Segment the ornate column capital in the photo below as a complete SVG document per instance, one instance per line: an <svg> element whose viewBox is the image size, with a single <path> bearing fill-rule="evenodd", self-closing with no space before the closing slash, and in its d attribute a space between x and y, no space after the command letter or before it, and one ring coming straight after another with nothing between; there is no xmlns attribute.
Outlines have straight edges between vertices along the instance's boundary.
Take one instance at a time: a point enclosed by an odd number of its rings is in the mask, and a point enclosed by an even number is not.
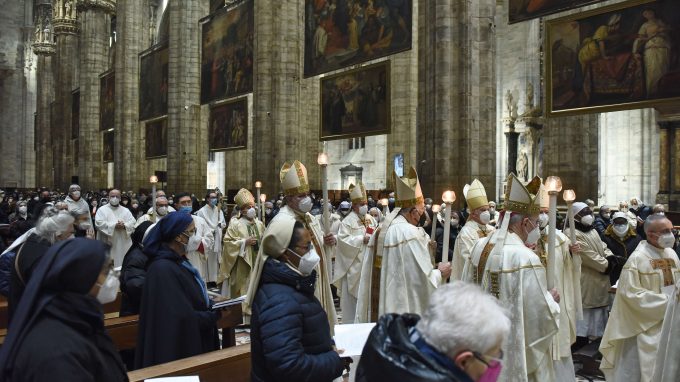
<svg viewBox="0 0 680 382"><path fill-rule="evenodd" d="M79 30L77 18L77 0L54 0L52 8L52 20L55 34L64 34L77 35Z"/></svg>
<svg viewBox="0 0 680 382"><path fill-rule="evenodd" d="M32 45L33 52L37 55L43 55L47 56L52 55L56 53L56 45L52 42L34 42Z"/></svg>
<svg viewBox="0 0 680 382"><path fill-rule="evenodd" d="M84 10L90 9L93 10L101 10L110 14L114 15L116 12L116 0L79 0L78 5L79 9Z"/></svg>
<svg viewBox="0 0 680 382"><path fill-rule="evenodd" d="M33 42L31 46L36 55L50 55L55 53L56 49L53 33L53 24L51 18L52 13L50 4L42 3L37 8L34 18L34 33Z"/></svg>

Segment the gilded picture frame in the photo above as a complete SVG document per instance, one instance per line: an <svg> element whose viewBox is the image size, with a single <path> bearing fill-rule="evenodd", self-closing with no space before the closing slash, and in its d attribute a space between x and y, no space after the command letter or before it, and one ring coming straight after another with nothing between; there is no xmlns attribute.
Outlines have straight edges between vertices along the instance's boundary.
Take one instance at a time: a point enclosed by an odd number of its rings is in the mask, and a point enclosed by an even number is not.
<svg viewBox="0 0 680 382"><path fill-rule="evenodd" d="M680 102L680 29L668 27L680 24L680 2L671 0L632 0L578 14L552 20L546 22L545 108L547 117L563 116L651 107Z"/></svg>
<svg viewBox="0 0 680 382"><path fill-rule="evenodd" d="M391 129L391 110L390 61L384 61L379 63L366 66L325 77L320 82L320 101L321 109L319 123L319 136L321 141L332 140L374 135L388 134Z"/></svg>
<svg viewBox="0 0 680 382"><path fill-rule="evenodd" d="M556 13L604 1L606 0L509 0L508 13L508 20L510 25L519 22L537 18Z"/></svg>

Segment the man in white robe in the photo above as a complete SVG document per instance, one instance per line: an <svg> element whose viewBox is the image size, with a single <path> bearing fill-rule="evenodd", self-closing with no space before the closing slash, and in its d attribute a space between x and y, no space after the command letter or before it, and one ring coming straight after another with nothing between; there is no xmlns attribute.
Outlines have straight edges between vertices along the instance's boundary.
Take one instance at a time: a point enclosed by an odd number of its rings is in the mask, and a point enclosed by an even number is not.
<svg viewBox="0 0 680 382"><path fill-rule="evenodd" d="M114 267L121 266L125 255L132 244L131 235L134 231L135 220L131 213L127 208L120 206L121 196L121 191L114 189L109 192L109 203L99 208L95 216L95 226L97 229L97 239L111 246L110 252L111 257L114 261Z"/></svg>
<svg viewBox="0 0 680 382"><path fill-rule="evenodd" d="M412 167L405 178L399 178L395 172L396 186L396 207L386 219L382 226L373 235L364 254L359 287L355 322L375 322L379 316L388 313L409 313L422 314L427 308L430 294L447 278L451 275L451 263L441 263L435 268L433 262L434 247L429 236L422 227L417 226L426 219L424 199L415 169Z"/></svg>
<svg viewBox="0 0 680 382"><path fill-rule="evenodd" d="M463 275L463 281L474 282L499 299L502 305L511 311L512 323L511 335L503 345L504 361L499 380L514 381L531 381L542 382L555 380L551 351L553 340L558 331L559 307L559 293L555 289L548 291L545 269L541 263L539 257L526 245L535 245L540 235L538 219L540 200L540 178L536 177L525 187L512 173L508 178L504 209L499 221L500 227L489 237L481 239L473 248L470 261Z"/></svg>
<svg viewBox="0 0 680 382"><path fill-rule="evenodd" d="M680 279L678 279L668 302L660 337L660 341L653 373L652 382L676 382L680 380L680 364L677 360L677 356L680 352Z"/></svg>
<svg viewBox="0 0 680 382"><path fill-rule="evenodd" d="M578 253L578 245L570 245L570 240L559 230L555 231L555 253L554 264L550 264L553 268L555 277L553 286L559 291L560 297L559 301L560 311L558 321L559 329L553 340L551 351L555 372L555 380L559 382L572 382L576 379L571 350L571 346L576 340L576 325L577 319L582 319L581 288L580 284L581 270L581 259ZM548 270L549 230L548 222L549 198L547 192L542 192L541 207L539 218L539 226L541 230L541 236L535 251L544 267ZM541 187L542 191L546 189Z"/></svg>
<svg viewBox="0 0 680 382"><path fill-rule="evenodd" d="M175 196L180 213L183 213L191 215L195 225L196 231L193 236L189 238L186 256L192 266L198 270L201 277L207 285L208 269L207 259L205 253L205 248L213 247L215 239L211 230L203 218L192 214L192 201L191 196L187 193L181 193Z"/></svg>
<svg viewBox="0 0 680 382"><path fill-rule="evenodd" d="M246 189L242 188L233 199L240 211L240 217L231 220L223 239L223 249L221 255L220 271L218 277L218 283L222 283L221 294L231 298L239 297L246 294L250 277L253 269L261 240L265 230L264 225L256 216L254 196Z"/></svg>
<svg viewBox="0 0 680 382"><path fill-rule="evenodd" d="M489 224L491 217L489 209L489 203L483 184L475 178L471 184L464 187L464 193L470 214L466 223L461 229L456 239L453 254L453 277L456 281L461 279L466 263L470 258L470 253L473 246L481 239L488 236L494 231L494 227Z"/></svg>
<svg viewBox="0 0 680 382"><path fill-rule="evenodd" d="M155 211L150 212L144 214L138 218L135 224L135 228L142 224L142 223L146 221L150 221L155 224L156 223L169 213L168 199L164 196L156 197L155 207Z"/></svg>
<svg viewBox="0 0 680 382"><path fill-rule="evenodd" d="M156 193L156 197L157 199L162 197L169 201L168 202L168 209L167 211L168 213L176 211L172 204L173 204L171 200L167 198L166 193L162 190L157 190ZM153 207L152 207L147 210L147 214L152 214L153 212Z"/></svg>
<svg viewBox="0 0 680 382"><path fill-rule="evenodd" d="M355 187L352 183L349 187L350 198L352 202L352 212L343 219L340 225L338 236L338 241L333 279L334 284L340 291L340 302L342 314L342 324L349 324L354 323L359 283L363 255L372 233L378 225L368 213L367 196L363 183L359 182Z"/></svg>
<svg viewBox="0 0 680 382"><path fill-rule="evenodd" d="M331 291L330 264L331 259L327 250L336 245L336 238L331 232L324 233L318 219L310 214L313 204L312 200L309 195L310 189L306 167L300 162L296 160L291 164L287 162L283 164L280 174L281 185L285 195L285 205L281 207L278 213L272 220L273 222L280 218L291 217L300 222L312 233L312 242L317 253L321 259L317 268L318 280L315 286L315 296L320 302L326 313L332 334L337 321L336 312ZM262 249L260 249L253 272L261 273L263 262ZM244 311L247 315L250 311L250 305L254 296L249 293L244 304ZM257 285L253 285L256 279L252 277L248 288L248 292L257 290Z"/></svg>
<svg viewBox="0 0 680 382"><path fill-rule="evenodd" d="M680 279L680 261L672 248L674 241L672 222L661 215L650 215L645 222L644 227L647 239L642 241L628 259L619 279L615 299L600 347L600 351L603 356L600 368L604 373L607 381L634 381L649 382L652 377L664 318L669 298L673 292L675 283Z"/></svg>
<svg viewBox="0 0 680 382"><path fill-rule="evenodd" d="M196 216L203 218L211 231L215 240L213 246L204 249L207 260L208 268L208 275L207 277L210 282L219 282L218 277L220 267L219 263L222 255L222 246L223 230L226 226L224 215L218 205L219 200L216 191L209 191L206 196L206 203L202 208L197 211Z"/></svg>

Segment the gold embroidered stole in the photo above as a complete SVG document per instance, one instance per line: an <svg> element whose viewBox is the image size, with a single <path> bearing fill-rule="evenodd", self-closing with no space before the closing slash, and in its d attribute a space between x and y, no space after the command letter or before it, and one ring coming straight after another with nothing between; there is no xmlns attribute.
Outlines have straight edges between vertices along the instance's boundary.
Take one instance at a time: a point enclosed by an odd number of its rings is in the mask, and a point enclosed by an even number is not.
<svg viewBox="0 0 680 382"><path fill-rule="evenodd" d="M652 268L656 270L659 269L662 271L664 282L664 286L674 285L674 282L672 269L677 267L673 259L654 259L650 261Z"/></svg>

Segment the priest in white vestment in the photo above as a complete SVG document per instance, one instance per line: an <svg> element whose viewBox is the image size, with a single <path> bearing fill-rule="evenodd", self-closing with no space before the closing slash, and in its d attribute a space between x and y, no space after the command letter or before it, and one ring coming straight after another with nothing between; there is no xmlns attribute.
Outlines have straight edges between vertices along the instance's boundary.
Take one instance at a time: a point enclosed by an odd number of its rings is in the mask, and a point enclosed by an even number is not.
<svg viewBox="0 0 680 382"><path fill-rule="evenodd" d="M395 172L396 185L395 200L396 206L379 229L373 235L367 246L362 263L361 278L358 293L357 310L354 322L375 322L379 316L388 313L407 313L422 314L428 306L429 296L451 273L451 263L441 263L435 268L434 263L434 244L423 228L418 226L426 217L424 199L415 169L412 166L406 177L400 179Z"/></svg>
<svg viewBox="0 0 680 382"><path fill-rule="evenodd" d="M508 177L504 208L499 221L500 227L489 237L481 239L473 248L470 261L464 272L463 281L474 282L493 295L511 312L512 322L511 335L503 345L504 361L499 380L510 381L527 381L546 382L555 380L551 347L558 330L558 323L560 311L558 290L554 289L549 291L547 286L546 271L537 255L527 245L535 246L540 236L538 217L539 213L541 180L536 176L526 187L511 173Z"/></svg>
<svg viewBox="0 0 680 382"><path fill-rule="evenodd" d="M583 314L583 319L577 321L577 334L576 347L579 348L602 337L607 321L607 311L609 304L610 279L608 274L612 267L609 261L615 261L615 257L602 240L593 226L594 218L592 211L585 203L577 202L572 205L575 224L575 238L579 248L579 254L582 260L581 275L581 290ZM565 234L569 237L571 228L565 228Z"/></svg>
<svg viewBox="0 0 680 382"><path fill-rule="evenodd" d="M186 256L192 266L197 269L203 281L207 284L208 280L208 264L205 252L205 248L213 247L215 239L211 230L203 218L192 214L193 204L191 196L187 193L180 193L174 197L177 200L178 212L188 214L192 217L196 230L193 236L189 238Z"/></svg>
<svg viewBox="0 0 680 382"><path fill-rule="evenodd" d="M99 208L95 216L95 226L97 230L97 239L111 246L110 255L114 262L114 267L118 267L122 265L123 259L126 253L132 244L131 235L134 231L135 219L128 209L120 205L121 197L121 191L114 189L109 192L109 203Z"/></svg>
<svg viewBox="0 0 680 382"><path fill-rule="evenodd" d="M279 211L272 221L284 217L291 217L300 222L312 233L312 242L321 260L317 268L318 280L315 286L315 295L325 310L332 333L337 322L336 313L331 291L330 264L331 259L327 250L336 245L336 237L330 232L324 232L317 218L310 214L313 204L312 200L309 195L310 189L306 167L300 162L296 160L292 164L285 162L280 171L281 186L284 191L285 199L285 205L281 207ZM244 305L244 312L250 314L250 305L254 296L249 292L254 291L258 288L254 283L258 282L257 278L251 277L248 288L248 295ZM266 259L262 254L262 249L260 248L253 271L259 274Z"/></svg>
<svg viewBox="0 0 680 382"><path fill-rule="evenodd" d="M138 218L135 224L135 228L142 224L142 223L146 221L150 221L154 224L158 222L170 212L169 210L168 201L165 196L161 196L156 198L155 206L155 210L150 213L146 213Z"/></svg>
<svg viewBox="0 0 680 382"><path fill-rule="evenodd" d="M207 273L207 281L219 283L218 276L220 268L220 262L222 251L222 246L223 230L226 226L224 215L218 203L219 201L216 191L209 191L206 197L206 204L196 212L196 216L203 218L211 231L214 238L214 242L212 246L205 249L205 254L207 261L208 268Z"/></svg>
<svg viewBox="0 0 680 382"><path fill-rule="evenodd" d="M354 322L363 255L371 235L378 226L372 216L368 214L367 196L364 184L360 182L356 185L350 184L349 188L350 198L352 202L352 212L343 219L340 224L333 279L334 284L340 291L340 301L343 324L350 324Z"/></svg>
<svg viewBox="0 0 680 382"><path fill-rule="evenodd" d="M166 198L167 201L168 199L168 204L167 213L174 212L176 211L171 202L168 198L163 190L157 190L156 193L156 199L161 198ZM146 213L148 214L152 214L153 212L153 207L152 207L148 209Z"/></svg>
<svg viewBox="0 0 680 382"><path fill-rule="evenodd" d="M453 254L453 279L460 280L464 270L466 261L469 261L472 247L481 239L488 236L494 231L494 227L489 224L491 219L489 208L489 202L483 184L475 178L470 185L466 185L464 189L464 193L470 214L466 223L460 230L456 239Z"/></svg>
<svg viewBox="0 0 680 382"><path fill-rule="evenodd" d="M636 381L651 382L664 318L669 299L673 292L675 283L680 279L680 262L672 248L674 241L672 222L662 215L650 215L645 222L644 228L648 239L642 241L630 256L623 269L618 282L617 291L612 310L600 346L600 351L603 356L600 368L604 373L607 381ZM678 363L677 358L680 354L675 353L673 362Z"/></svg>
<svg viewBox="0 0 680 382"><path fill-rule="evenodd" d="M251 274L265 229L264 225L256 216L255 201L251 192L246 189L242 188L233 199L240 211L240 217L231 220L223 239L223 245L218 283L222 283L221 294L231 298L236 298L246 294Z"/></svg>
<svg viewBox="0 0 680 382"><path fill-rule="evenodd" d="M555 372L555 380L559 382L572 382L576 379L571 350L571 346L576 340L576 327L577 319L582 319L581 288L580 284L581 270L581 261L577 245L570 245L570 240L560 230L556 230L555 255L553 268L555 273L554 286L559 292L560 296L559 302L560 310L558 321L559 329L553 340L551 351ZM535 250L546 270L548 265L549 238L549 195L542 185L541 206L539 218L539 226L541 230L541 236Z"/></svg>
<svg viewBox="0 0 680 382"><path fill-rule="evenodd" d="M660 337L660 341L655 364L652 382L675 382L680 381L680 364L677 360L680 353L680 279L676 279L676 283L667 305Z"/></svg>

